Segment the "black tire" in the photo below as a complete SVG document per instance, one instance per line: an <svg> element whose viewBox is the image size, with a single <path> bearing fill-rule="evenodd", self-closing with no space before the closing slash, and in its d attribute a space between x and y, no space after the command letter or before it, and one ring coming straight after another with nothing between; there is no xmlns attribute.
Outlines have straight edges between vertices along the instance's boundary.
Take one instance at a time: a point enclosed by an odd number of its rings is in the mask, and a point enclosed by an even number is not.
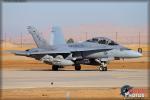
<svg viewBox="0 0 150 100"><path fill-rule="evenodd" d="M57 65L53 65L52 68L53 71L58 71L58 66Z"/></svg>
<svg viewBox="0 0 150 100"><path fill-rule="evenodd" d="M81 70L81 66L79 65L75 65L75 70Z"/></svg>
<svg viewBox="0 0 150 100"><path fill-rule="evenodd" d="M100 66L99 69L99 71L104 71L104 67Z"/></svg>
<svg viewBox="0 0 150 100"><path fill-rule="evenodd" d="M99 69L99 71L107 71L107 67L100 66Z"/></svg>
<svg viewBox="0 0 150 100"><path fill-rule="evenodd" d="M107 71L107 67L102 68L105 70L103 71Z"/></svg>

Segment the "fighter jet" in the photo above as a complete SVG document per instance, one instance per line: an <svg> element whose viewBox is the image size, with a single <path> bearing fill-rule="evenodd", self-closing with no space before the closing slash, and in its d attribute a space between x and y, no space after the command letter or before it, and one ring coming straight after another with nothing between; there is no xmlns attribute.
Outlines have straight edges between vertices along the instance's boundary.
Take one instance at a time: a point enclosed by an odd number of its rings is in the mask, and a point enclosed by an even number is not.
<svg viewBox="0 0 150 100"><path fill-rule="evenodd" d="M81 64L90 65L99 65L98 67L99 71L107 71L107 65L109 61L116 60L124 59L129 58L137 58L142 56L142 54L137 51L134 51L121 45L117 43L112 40L105 37L98 37L92 38L82 42L77 43L73 43L67 44L64 39L59 40L58 38L60 38L58 36L62 36L61 30L60 29L56 27L52 29L53 36L53 43L49 44L41 35L39 31L35 28L31 26L28 26L27 29L28 31L32 36L37 46L36 48L29 49L24 51L12 50L10 51L16 55L29 57L34 58L37 60L39 60L47 64L48 64L52 65L52 69L53 71L57 71L58 69L63 68L66 66L74 66L75 68L75 70L81 70Z"/></svg>

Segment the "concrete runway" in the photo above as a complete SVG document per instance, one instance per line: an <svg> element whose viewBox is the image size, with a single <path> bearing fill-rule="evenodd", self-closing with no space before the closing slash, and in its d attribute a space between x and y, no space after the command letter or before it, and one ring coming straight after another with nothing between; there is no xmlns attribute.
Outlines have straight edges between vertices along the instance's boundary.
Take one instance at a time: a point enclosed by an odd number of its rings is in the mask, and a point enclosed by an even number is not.
<svg viewBox="0 0 150 100"><path fill-rule="evenodd" d="M135 87L148 87L148 74L150 71L150 70L139 70L133 69L135 70L127 69L109 69L109 70L105 72L95 71L26 71L20 70L22 71L3 70L2 73L2 89L24 88L34 88L53 87L122 87L122 86L127 84L132 86ZM53 85L50 83L53 82Z"/></svg>

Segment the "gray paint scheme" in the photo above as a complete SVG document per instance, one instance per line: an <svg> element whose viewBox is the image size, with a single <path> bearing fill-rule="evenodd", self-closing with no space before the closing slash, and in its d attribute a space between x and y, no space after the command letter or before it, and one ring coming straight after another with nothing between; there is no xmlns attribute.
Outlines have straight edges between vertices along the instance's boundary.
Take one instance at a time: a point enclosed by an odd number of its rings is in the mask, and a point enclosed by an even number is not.
<svg viewBox="0 0 150 100"><path fill-rule="evenodd" d="M30 26L26 29L28 29L28 31L32 36L37 46L37 48L35 48L24 51L11 50L10 52L11 52L17 55L24 56L32 57L39 60L42 58L46 55L48 55L56 59L55 57L59 55L60 55L69 62L71 61L75 63L75 61L80 60L89 59L99 59L99 63L101 63L103 61L108 61L113 60L116 58L134 58L141 57L142 55L141 53L132 50L122 46L109 39L105 37L99 37L93 38L83 42L77 43L65 44L60 44L52 45L48 44L46 40L44 40L40 34L34 27ZM61 34L60 29L58 32L56 27L55 30L53 34L55 37L55 31L57 34ZM58 59L61 63L61 59L56 58ZM49 63L47 64L51 64L53 63Z"/></svg>

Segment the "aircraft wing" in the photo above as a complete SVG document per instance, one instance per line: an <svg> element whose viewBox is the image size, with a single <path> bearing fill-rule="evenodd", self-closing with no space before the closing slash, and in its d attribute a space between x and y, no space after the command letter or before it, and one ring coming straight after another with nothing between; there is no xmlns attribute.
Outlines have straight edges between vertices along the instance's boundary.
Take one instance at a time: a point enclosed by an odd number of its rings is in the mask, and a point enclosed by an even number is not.
<svg viewBox="0 0 150 100"><path fill-rule="evenodd" d="M18 55L26 56L27 54L27 52L25 51L13 50L8 50L4 52L11 53Z"/></svg>
<svg viewBox="0 0 150 100"><path fill-rule="evenodd" d="M61 51L41 51L39 52L31 52L30 55L39 54L54 54L65 53L69 53L71 52Z"/></svg>
<svg viewBox="0 0 150 100"><path fill-rule="evenodd" d="M43 54L41 55L46 54L53 54L66 53L71 53L67 51L55 51L57 50L53 51L38 51L36 52L26 51L12 50L8 50L10 51L6 51L17 55L25 56L34 55L38 55Z"/></svg>

